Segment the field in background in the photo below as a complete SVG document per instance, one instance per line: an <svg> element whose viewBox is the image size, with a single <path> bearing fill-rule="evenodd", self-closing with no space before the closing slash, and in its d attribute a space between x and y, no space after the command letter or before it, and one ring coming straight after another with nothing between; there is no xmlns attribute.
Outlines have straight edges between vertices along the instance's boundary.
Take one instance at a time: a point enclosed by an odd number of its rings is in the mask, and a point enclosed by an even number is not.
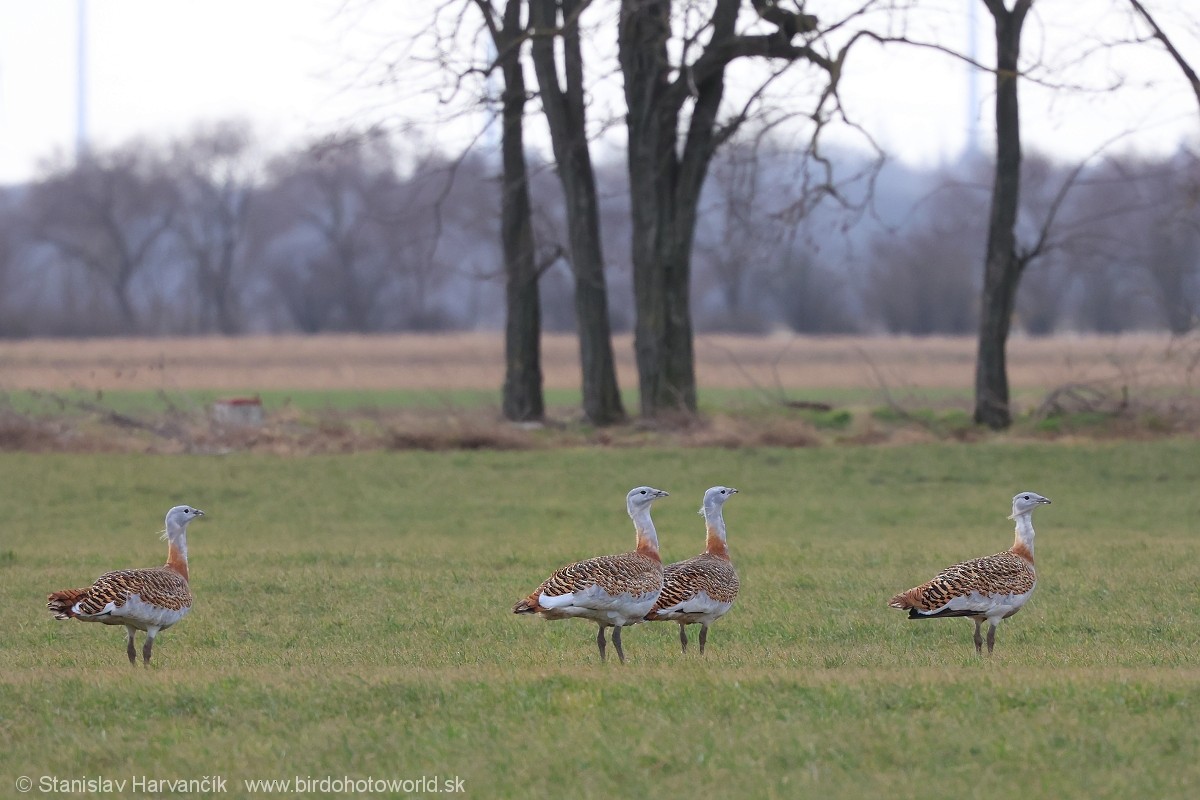
<svg viewBox="0 0 1200 800"><path fill-rule="evenodd" d="M497 333L431 335L281 337L0 341L0 390L175 391L210 390L233 392L294 390L315 391L498 392L503 380L503 341ZM976 341L969 337L830 337L698 335L696 339L697 378L702 391L711 389L804 392L811 390L944 390L972 392ZM1069 382L1122 383L1136 387L1178 386L1195 377L1200 341L1148 334L1119 336L1013 337L1008 348L1011 384L1019 390L1044 390ZM579 386L577 343L571 335L544 336L543 361L546 389L572 391ZM631 336L623 335L614 340L620 386L637 388Z"/></svg>
<svg viewBox="0 0 1200 800"><path fill-rule="evenodd" d="M503 371L501 338L493 333L408 336L251 337L243 339L100 340L0 342L0 450L223 452L242 450L291 454L389 449L524 448L584 444L722 446L801 446L826 442L875 443L980 438L985 434L971 424L975 341L970 338L775 337L697 336L696 347L702 417L640 422L630 337L616 339L620 383L633 424L596 431L581 423L576 342L572 336L546 336L544 362L549 425L539 430L505 425L498 412ZM1013 338L1009 348L1010 377L1018 420L1010 436L1140 437L1200 433L1200 339L1140 335L1115 337ZM265 426L236 431L214 423L207 412L215 399L257 395L268 413Z"/></svg>
<svg viewBox="0 0 1200 800"><path fill-rule="evenodd" d="M242 779L338 776L392 778L461 777L474 797L648 797L963 797L1192 797L1200 780L1200 562L1195 556L1200 502L1200 442L1178 438L1151 442L934 444L879 448L616 449L568 448L526 452L376 452L334 457L74 455L0 454L5 523L0 530L0 603L7 615L0 647L0 795L9 796L16 776L227 777L230 797L246 797ZM712 629L707 656L679 656L675 625L641 626L625 633L629 665L598 664L591 625L514 617L510 606L561 562L629 547L634 537L621 500L629 487L645 481L671 492L653 511L667 559L687 557L703 546L697 509L703 488L724 482L742 491L727 507L731 547L744 587L735 609ZM208 511L189 536L196 610L158 641L152 670L130 669L119 629L52 620L43 605L47 591L86 583L104 569L161 564L161 515L175 502L193 502ZM997 551L1010 544L1009 497L1026 488L1053 499L1035 518L1040 583L1029 607L1000 627L995 658L976 660L968 621L909 622L885 601L951 561Z"/></svg>

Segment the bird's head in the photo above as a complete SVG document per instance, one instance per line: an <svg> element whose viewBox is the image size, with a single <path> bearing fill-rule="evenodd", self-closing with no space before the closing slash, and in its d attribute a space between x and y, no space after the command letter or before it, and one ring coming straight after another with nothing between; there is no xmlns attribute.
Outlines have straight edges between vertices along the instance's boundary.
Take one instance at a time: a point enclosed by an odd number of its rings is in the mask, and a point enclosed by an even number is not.
<svg viewBox="0 0 1200 800"><path fill-rule="evenodd" d="M670 496L667 492L647 486L640 486L631 490L627 496L627 509L630 516L647 511L657 498Z"/></svg>
<svg viewBox="0 0 1200 800"><path fill-rule="evenodd" d="M709 509L715 510L719 510L732 496L739 492L736 488L721 486L715 486L708 489L705 493L700 511L702 515Z"/></svg>
<svg viewBox="0 0 1200 800"><path fill-rule="evenodd" d="M1036 493L1028 491L1023 491L1014 496L1013 500L1012 513L1008 519L1015 519L1019 516L1031 513L1039 505L1052 503L1049 499Z"/></svg>
<svg viewBox="0 0 1200 800"><path fill-rule="evenodd" d="M194 519L205 515L205 512L197 508L186 505L181 505L173 507L169 510L165 518L166 524L166 530L164 533L164 537L174 530L181 530L185 529L188 523Z"/></svg>

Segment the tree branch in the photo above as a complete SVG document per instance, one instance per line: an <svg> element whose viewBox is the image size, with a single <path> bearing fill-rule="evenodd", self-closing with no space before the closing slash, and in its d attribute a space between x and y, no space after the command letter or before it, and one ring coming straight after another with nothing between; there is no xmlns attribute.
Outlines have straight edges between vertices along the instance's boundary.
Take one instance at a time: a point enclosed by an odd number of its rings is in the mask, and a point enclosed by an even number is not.
<svg viewBox="0 0 1200 800"><path fill-rule="evenodd" d="M1163 45L1189 82L1197 100L1198 106L1200 106L1200 77L1174 45L1170 39L1139 0L1129 0L1130 4L1151 28L1154 38L1158 39Z"/></svg>

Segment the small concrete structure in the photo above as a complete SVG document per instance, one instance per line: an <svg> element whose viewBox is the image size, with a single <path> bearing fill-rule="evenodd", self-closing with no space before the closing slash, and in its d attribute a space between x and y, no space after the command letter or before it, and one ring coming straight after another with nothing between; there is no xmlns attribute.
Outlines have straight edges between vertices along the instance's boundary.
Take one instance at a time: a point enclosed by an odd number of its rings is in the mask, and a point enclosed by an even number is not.
<svg viewBox="0 0 1200 800"><path fill-rule="evenodd" d="M261 399L256 397L241 397L218 400L213 403L211 410L211 418L216 424L228 427L253 428L263 427L264 421L264 414Z"/></svg>

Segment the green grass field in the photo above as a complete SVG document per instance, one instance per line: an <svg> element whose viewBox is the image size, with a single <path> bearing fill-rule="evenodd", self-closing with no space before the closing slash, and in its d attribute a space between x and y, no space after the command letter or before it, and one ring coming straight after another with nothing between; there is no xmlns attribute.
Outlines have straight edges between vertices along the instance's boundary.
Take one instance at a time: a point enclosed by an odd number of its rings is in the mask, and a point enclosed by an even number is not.
<svg viewBox="0 0 1200 800"><path fill-rule="evenodd" d="M247 779L461 777L469 797L1194 797L1200 790L1200 442L1174 439L1154 442L956 445L725 450L568 448L525 452L399 452L311 458L1 454L0 601L8 622L0 639L0 797L14 796L16 778L41 776L180 779L224 776L229 797L247 796ZM703 526L696 512L704 488L721 482L742 490L726 507L731 549L743 580L739 603L711 632L707 656L679 655L675 625L640 626L625 632L628 665L598 663L591 624L514 617L510 606L563 562L633 546L623 495L640 482L671 491L654 512L666 560L688 557L702 548ZM184 501L206 510L189 537L195 609L180 625L159 637L151 670L129 668L120 628L52 620L44 605L48 591L87 584L104 570L162 563L166 547L155 538L167 507ZM885 601L953 561L995 552L1011 544L1010 497L1027 488L1055 501L1036 515L1039 586L1028 608L999 628L994 659L975 658L968 621L909 622Z"/></svg>

